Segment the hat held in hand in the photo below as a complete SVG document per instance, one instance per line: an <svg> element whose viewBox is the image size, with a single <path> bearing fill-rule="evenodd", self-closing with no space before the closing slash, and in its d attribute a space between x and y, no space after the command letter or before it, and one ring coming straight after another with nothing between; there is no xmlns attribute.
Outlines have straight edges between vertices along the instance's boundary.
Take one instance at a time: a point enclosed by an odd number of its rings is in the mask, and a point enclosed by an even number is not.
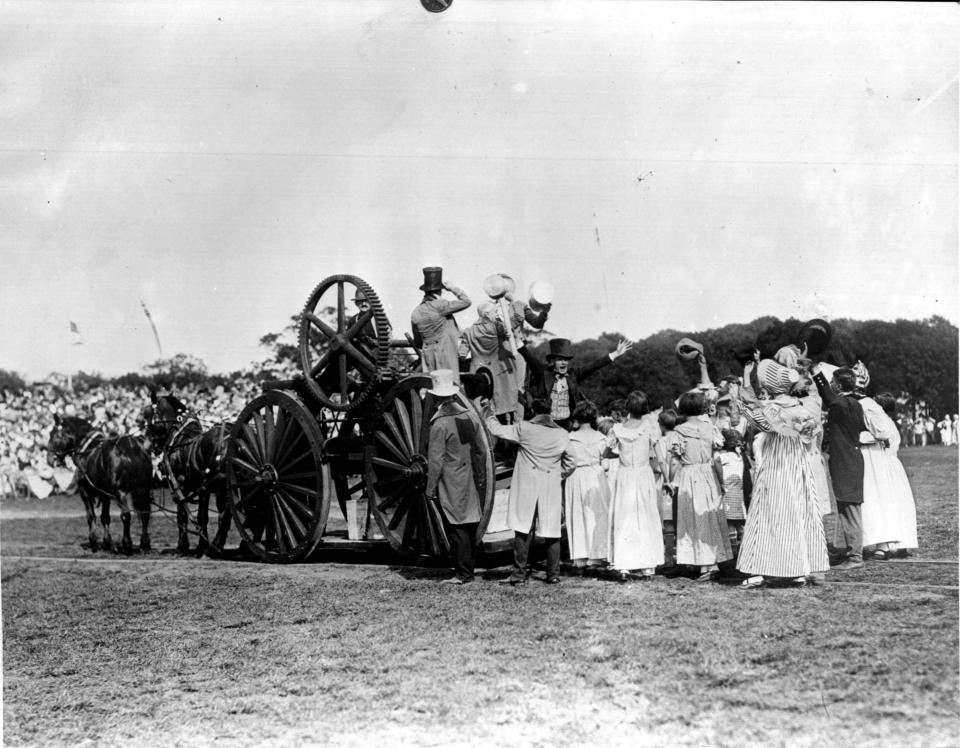
<svg viewBox="0 0 960 748"><path fill-rule="evenodd" d="M832 329L830 324L826 320L820 319L812 319L803 325L798 333L797 340L798 345L801 349L806 343L808 355L815 355L821 353L829 346L832 335Z"/></svg>
<svg viewBox="0 0 960 748"><path fill-rule="evenodd" d="M690 361L694 360L703 353L703 345L688 338L683 338L678 341L675 350L677 357L683 360Z"/></svg>

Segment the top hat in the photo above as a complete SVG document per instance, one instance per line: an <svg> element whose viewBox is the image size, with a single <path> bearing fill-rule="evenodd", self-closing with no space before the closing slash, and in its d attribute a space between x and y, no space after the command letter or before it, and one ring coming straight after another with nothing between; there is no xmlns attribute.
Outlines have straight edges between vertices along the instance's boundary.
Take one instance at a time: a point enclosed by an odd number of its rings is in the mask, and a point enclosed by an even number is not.
<svg viewBox="0 0 960 748"><path fill-rule="evenodd" d="M675 353L680 359L689 361L696 359L699 355L703 353L703 346L700 344L688 338L683 338L677 342Z"/></svg>
<svg viewBox="0 0 960 748"><path fill-rule="evenodd" d="M548 361L555 358L568 359L572 359L574 356L572 349L572 345L570 339L558 338L554 338L549 341L549 352L546 357Z"/></svg>
<svg viewBox="0 0 960 748"><path fill-rule="evenodd" d="M832 329L830 324L826 320L820 319L812 319L803 325L798 333L797 340L799 346L807 345L807 352L811 355L815 355L820 353L828 347L832 336Z"/></svg>
<svg viewBox="0 0 960 748"><path fill-rule="evenodd" d="M436 396L446 396L455 395L459 391L453 380L454 372L449 369L440 369L429 372L432 382L429 392Z"/></svg>
<svg viewBox="0 0 960 748"><path fill-rule="evenodd" d="M531 284L529 292L529 306L535 311L539 312L546 308L552 303L554 296L554 288L548 281L535 281Z"/></svg>
<svg viewBox="0 0 960 748"><path fill-rule="evenodd" d="M442 267L423 267L424 283L418 288L426 292L433 292L443 290L442 272Z"/></svg>
<svg viewBox="0 0 960 748"><path fill-rule="evenodd" d="M799 373L794 369L786 367L771 359L764 359L759 362L757 373L760 386L773 395L788 393L791 388L800 378Z"/></svg>
<svg viewBox="0 0 960 748"><path fill-rule="evenodd" d="M503 276L499 274L493 274L484 279L483 284L484 293L491 298L498 299L508 292L507 284Z"/></svg>

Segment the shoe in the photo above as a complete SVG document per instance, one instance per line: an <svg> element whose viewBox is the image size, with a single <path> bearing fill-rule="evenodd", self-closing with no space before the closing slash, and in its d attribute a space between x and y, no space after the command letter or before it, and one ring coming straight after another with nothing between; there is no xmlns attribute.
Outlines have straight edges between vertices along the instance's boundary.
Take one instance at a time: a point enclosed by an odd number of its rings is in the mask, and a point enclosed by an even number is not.
<svg viewBox="0 0 960 748"><path fill-rule="evenodd" d="M618 582L624 583L630 580L632 575L627 571L618 571L616 578Z"/></svg>
<svg viewBox="0 0 960 748"><path fill-rule="evenodd" d="M790 580L788 587L805 587L807 583L806 577L802 576Z"/></svg>
<svg viewBox="0 0 960 748"><path fill-rule="evenodd" d="M812 585L818 585L824 583L826 579L826 574L817 572L819 573L812 573L807 577L807 581Z"/></svg>
<svg viewBox="0 0 960 748"><path fill-rule="evenodd" d="M464 580L455 576L441 581L441 584L454 585L463 585L471 583L474 580Z"/></svg>
<svg viewBox="0 0 960 748"><path fill-rule="evenodd" d="M848 571L863 568L864 564L862 561L856 561L848 559L837 565L832 567L831 571Z"/></svg>
<svg viewBox="0 0 960 748"><path fill-rule="evenodd" d="M719 577L719 572L716 570L711 570L701 574L695 581L699 583L705 582L714 581Z"/></svg>
<svg viewBox="0 0 960 748"><path fill-rule="evenodd" d="M527 583L527 578L512 575L506 579L499 582L499 584L504 585L508 585L513 586L522 585Z"/></svg>
<svg viewBox="0 0 960 748"><path fill-rule="evenodd" d="M874 560L886 560L890 557L887 552L888 551L882 550L877 550L872 554L871 558Z"/></svg>
<svg viewBox="0 0 960 748"><path fill-rule="evenodd" d="M767 586L765 578L761 576L753 576L743 581L740 588L745 590L762 588Z"/></svg>
<svg viewBox="0 0 960 748"><path fill-rule="evenodd" d="M545 580L546 584L550 584L552 585L559 584L561 581L560 577L556 576L553 576L549 577Z"/></svg>

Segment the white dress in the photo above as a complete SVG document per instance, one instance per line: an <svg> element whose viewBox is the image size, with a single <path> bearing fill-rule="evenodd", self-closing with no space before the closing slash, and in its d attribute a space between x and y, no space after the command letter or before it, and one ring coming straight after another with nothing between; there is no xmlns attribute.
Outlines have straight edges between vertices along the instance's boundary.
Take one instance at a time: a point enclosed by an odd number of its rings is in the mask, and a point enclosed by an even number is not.
<svg viewBox="0 0 960 748"><path fill-rule="evenodd" d="M918 549L916 509L914 495L908 478L898 455L901 439L898 432L890 440L889 445L884 452L887 475L883 483L887 488L895 505L898 518L898 539L896 543L901 549Z"/></svg>
<svg viewBox="0 0 960 748"><path fill-rule="evenodd" d="M643 424L638 428L631 428L615 423L607 437L607 446L616 449L619 454L619 464L613 486L609 518L609 558L611 566L617 570L653 569L664 563L664 547L656 480L650 463L653 452L653 434L648 424Z"/></svg>
<svg viewBox="0 0 960 748"><path fill-rule="evenodd" d="M610 491L606 475L601 465L601 457L605 448L605 437L597 431L580 429L571 433L569 442L562 461L563 472L574 471L567 476L564 486L565 523L571 560L575 562L599 563L606 560L608 555L608 520L610 501Z"/></svg>
<svg viewBox="0 0 960 748"><path fill-rule="evenodd" d="M896 441L899 447L899 435L895 424L876 401L869 397L863 397L859 401L863 409L867 431L861 434L861 451L864 461L864 498L862 508L863 546L871 546L886 543L913 543L905 547L916 547L916 522L914 513L912 536L908 537L910 529L902 525L904 518L902 490L895 490L889 482L891 464L881 441Z"/></svg>

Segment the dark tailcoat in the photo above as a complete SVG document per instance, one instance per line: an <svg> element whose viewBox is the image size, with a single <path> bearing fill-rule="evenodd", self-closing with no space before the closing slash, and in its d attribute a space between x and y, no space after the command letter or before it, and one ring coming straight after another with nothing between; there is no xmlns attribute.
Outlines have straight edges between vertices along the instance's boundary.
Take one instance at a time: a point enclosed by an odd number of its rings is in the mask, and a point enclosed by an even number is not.
<svg viewBox="0 0 960 748"><path fill-rule="evenodd" d="M860 432L866 430L862 406L854 395L838 395L833 392L822 373L816 373L813 378L823 401L827 406L827 425L824 446L829 455L829 468L834 492L837 502L863 504L864 461L859 445Z"/></svg>

